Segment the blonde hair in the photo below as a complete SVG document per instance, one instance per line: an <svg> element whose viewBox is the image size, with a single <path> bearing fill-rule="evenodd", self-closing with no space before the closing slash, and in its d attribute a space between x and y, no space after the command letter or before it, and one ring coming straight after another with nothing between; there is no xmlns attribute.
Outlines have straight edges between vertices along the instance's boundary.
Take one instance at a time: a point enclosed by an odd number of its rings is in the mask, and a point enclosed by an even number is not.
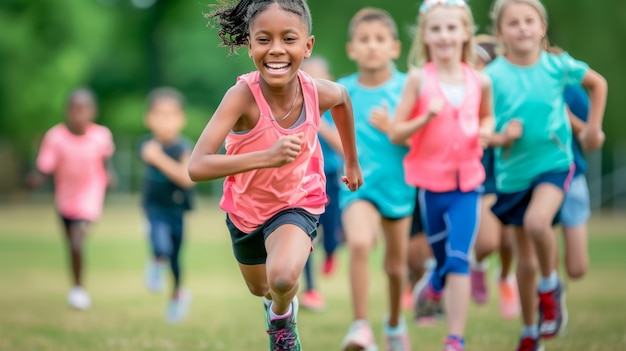
<svg viewBox="0 0 626 351"><path fill-rule="evenodd" d="M493 25L493 29L496 35L500 30L500 26L503 13L507 6L513 3L518 4L525 4L535 9L539 15L547 31L548 25L548 19L547 12L545 7L540 0L496 0L493 5L490 13L490 17L492 21ZM550 47L547 35L542 38L541 47L543 50L547 50Z"/></svg>
<svg viewBox="0 0 626 351"><path fill-rule="evenodd" d="M439 3L434 6L430 6L426 12L419 12L417 19L417 28L407 59L409 67L420 67L425 63L431 61L432 57L427 46L423 41L422 37L425 27L428 14L433 7L440 6L444 6L450 8L457 8L463 11L464 15L462 19L464 28L467 32L469 38L468 41L463 44L461 61L465 63L470 64L474 62L475 51L473 33L475 27L472 13L468 5L459 6L456 4L452 5L448 5L444 3Z"/></svg>

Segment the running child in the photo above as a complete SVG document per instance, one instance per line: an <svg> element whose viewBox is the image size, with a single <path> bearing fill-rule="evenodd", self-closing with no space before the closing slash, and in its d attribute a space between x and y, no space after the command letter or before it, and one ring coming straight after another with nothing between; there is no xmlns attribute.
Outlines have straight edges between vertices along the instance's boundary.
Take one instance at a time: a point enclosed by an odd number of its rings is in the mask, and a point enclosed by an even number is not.
<svg viewBox="0 0 626 351"><path fill-rule="evenodd" d="M341 141L335 127L329 111L323 114L320 124L319 139L324 161L324 171L326 179L326 192L328 200L324 213L320 216L319 225L322 229L322 242L325 256L322 271L324 275L331 275L336 269L335 252L340 241L340 235L343 237L338 199L339 190L341 183L340 177L342 172L343 160L343 151L341 147ZM315 274L313 268L313 257L311 254L304 268L305 284L305 290L300 299L300 305L310 310L319 311L325 307L324 297L315 287ZM313 56L303 62L301 69L313 78L332 80L328 61L321 57Z"/></svg>
<svg viewBox="0 0 626 351"><path fill-rule="evenodd" d="M148 97L148 110L145 117L145 124L152 134L141 139L139 147L141 159L145 163L143 178L141 203L149 228L148 233L151 254L145 269L145 284L149 291L159 292L163 289L164 281L163 276L169 264L173 280L171 293L166 313L166 320L171 323L178 323L186 316L192 293L181 286L181 262L180 255L184 240L184 214L192 208L194 182L190 179L187 169L192 143L180 135L186 120L183 108L183 96L174 88L162 87L153 90Z"/></svg>
<svg viewBox="0 0 626 351"><path fill-rule="evenodd" d="M405 176L408 183L417 188L422 220L437 266L418 298L418 317L434 317L445 294L445 311L448 329L444 351L464 350L464 336L470 297L469 258L480 219L480 189L486 176L480 159L493 129L491 83L487 76L471 67L475 48L472 35L474 24L471 10L463 0L427 0L419 7L418 28L410 53L410 65L418 68L411 68L392 126L391 139L399 144L410 138L410 150L404 160Z"/></svg>
<svg viewBox="0 0 626 351"><path fill-rule="evenodd" d="M571 143L572 133L564 102L564 93L566 85L583 85L589 92L591 107L588 123L580 136L582 146L591 149L599 147L604 140L601 128L607 92L606 80L583 62L575 60L567 54L554 54L547 52L547 17L545 8L539 0L496 0L492 10L493 27L498 38L504 44L505 54L495 59L485 70L493 81L496 130L500 132L515 120L521 125L521 135L494 141L502 146L495 149L497 199L492 210L503 224L515 226L518 252L517 276L522 309L523 326L518 350L540 350L540 339L557 336L566 317L561 305L564 295L563 284L559 281L555 265L555 237L552 227L557 220L564 196L573 175ZM538 269L540 274L539 283L535 282Z"/></svg>
<svg viewBox="0 0 626 351"><path fill-rule="evenodd" d="M414 189L405 183L401 160L407 152L407 147L392 144L384 130L389 129L379 125L380 121L388 121L395 109L407 76L396 70L393 61L400 55L400 45L395 22L387 12L374 8L364 8L356 13L350 21L347 51L349 58L356 63L358 71L337 81L348 89L353 102L359 159L366 182L359 191L349 192L345 189L340 192L340 206L342 210L342 220L349 257L349 267L353 321L342 343L342 350L377 350L377 344L370 326L368 312L370 276L370 259L381 225L385 241L384 267L387 278L388 314L385 318L383 329L387 350L411 350L407 330L402 314L401 298L407 275L407 248L415 195Z"/></svg>
<svg viewBox="0 0 626 351"><path fill-rule="evenodd" d="M227 91L192 151L188 172L193 180L200 181L226 177L220 207L227 213L226 223L231 235L234 254L248 289L253 295L263 297L271 350L302 350L296 322L298 309L297 295L300 276L311 250L319 216L323 213L327 201L321 151L318 140L320 113L330 109L341 140L345 158L345 176L341 179L353 192L362 185L363 179L357 157L351 101L345 89L333 82L312 78L300 70L303 60L311 55L315 40L311 33L312 20L307 4L302 0L241 0L232 6L219 8L207 16L216 21L223 44L234 50L246 45L257 70L239 77L236 84ZM227 154L217 154L224 141Z"/></svg>
<svg viewBox="0 0 626 351"><path fill-rule="evenodd" d="M27 181L31 187L40 187L50 176L54 178L55 207L61 219L71 262L72 287L66 299L71 307L81 310L90 309L91 299L84 287L84 262L83 247L90 225L100 217L104 202L107 185L112 186L116 179L109 163L115 148L111 132L107 127L93 123L97 113L96 99L91 90L84 88L79 88L70 92L67 101L65 122L56 125L46 132L40 147L36 162L36 169L28 177Z"/></svg>

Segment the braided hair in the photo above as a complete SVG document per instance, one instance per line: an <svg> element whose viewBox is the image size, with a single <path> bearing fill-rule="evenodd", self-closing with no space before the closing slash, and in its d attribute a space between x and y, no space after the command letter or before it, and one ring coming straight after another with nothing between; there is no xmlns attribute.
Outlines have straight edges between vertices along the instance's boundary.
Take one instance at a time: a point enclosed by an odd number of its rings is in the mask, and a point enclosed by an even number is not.
<svg viewBox="0 0 626 351"><path fill-rule="evenodd" d="M305 0L240 0L235 4L229 6L222 1L223 6L216 5L216 10L204 16L219 27L218 34L222 41L221 45L230 47L229 54L233 54L237 48L248 44L249 30L250 25L256 16L264 11L273 3L278 3L282 10L297 14L307 26L309 35L311 33L312 25L312 20L309 8Z"/></svg>

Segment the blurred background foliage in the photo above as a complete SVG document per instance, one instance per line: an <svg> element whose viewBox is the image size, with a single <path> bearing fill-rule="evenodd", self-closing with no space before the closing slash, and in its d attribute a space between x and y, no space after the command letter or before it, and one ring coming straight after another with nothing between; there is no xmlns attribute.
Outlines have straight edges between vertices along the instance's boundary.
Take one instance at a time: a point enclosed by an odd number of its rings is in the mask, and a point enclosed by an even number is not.
<svg viewBox="0 0 626 351"><path fill-rule="evenodd" d="M0 4L0 160L0 192L12 191L20 187L22 176L32 165L41 136L50 127L63 119L65 98L70 89L83 85L93 88L99 99L99 122L113 130L121 154L117 163L124 176L135 177L135 139L146 132L142 119L145 112L145 97L151 88L162 85L174 86L184 93L188 102L186 108L189 120L185 132L193 141L197 138L226 90L233 84L237 76L254 69L245 49L228 58L228 48L220 47L215 28L209 26L202 15L210 11L213 0L189 1L153 0L3 0ZM577 58L586 61L609 80L609 94L605 125L607 136L606 150L626 139L626 121L619 116L626 110L624 58L626 51L626 1L544 0L549 14L549 33L551 42L563 48ZM309 0L313 19L313 33L316 38L314 53L330 60L335 78L353 72L355 68L345 55L348 22L353 14L364 6L380 7L390 12L397 21L404 52L397 63L399 69L406 70L406 56L411 42L419 1L359 0ZM479 33L491 32L488 14L492 0L470 0ZM602 163L606 173L612 169L610 156ZM136 190L136 183L131 183L121 190Z"/></svg>

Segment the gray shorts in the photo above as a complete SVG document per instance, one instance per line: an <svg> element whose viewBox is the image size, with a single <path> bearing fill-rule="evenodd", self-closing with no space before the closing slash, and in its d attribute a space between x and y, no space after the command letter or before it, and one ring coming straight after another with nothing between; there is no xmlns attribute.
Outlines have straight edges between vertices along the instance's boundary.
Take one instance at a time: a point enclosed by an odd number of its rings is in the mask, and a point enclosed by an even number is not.
<svg viewBox="0 0 626 351"><path fill-rule="evenodd" d="M569 188L566 192L560 214L560 220L563 227L576 227L587 222L590 216L590 197L587 182L584 174L581 174L574 177L570 183Z"/></svg>
<svg viewBox="0 0 626 351"><path fill-rule="evenodd" d="M232 223L230 219L226 215L226 224L230 233L234 253L235 257L240 264L249 265L265 264L267 255L265 247L265 240L277 229L281 226L287 224L291 224L300 228L311 237L311 241L316 237L319 215L314 215L300 208L291 208L279 212L273 216L251 233L245 233L241 231Z"/></svg>

